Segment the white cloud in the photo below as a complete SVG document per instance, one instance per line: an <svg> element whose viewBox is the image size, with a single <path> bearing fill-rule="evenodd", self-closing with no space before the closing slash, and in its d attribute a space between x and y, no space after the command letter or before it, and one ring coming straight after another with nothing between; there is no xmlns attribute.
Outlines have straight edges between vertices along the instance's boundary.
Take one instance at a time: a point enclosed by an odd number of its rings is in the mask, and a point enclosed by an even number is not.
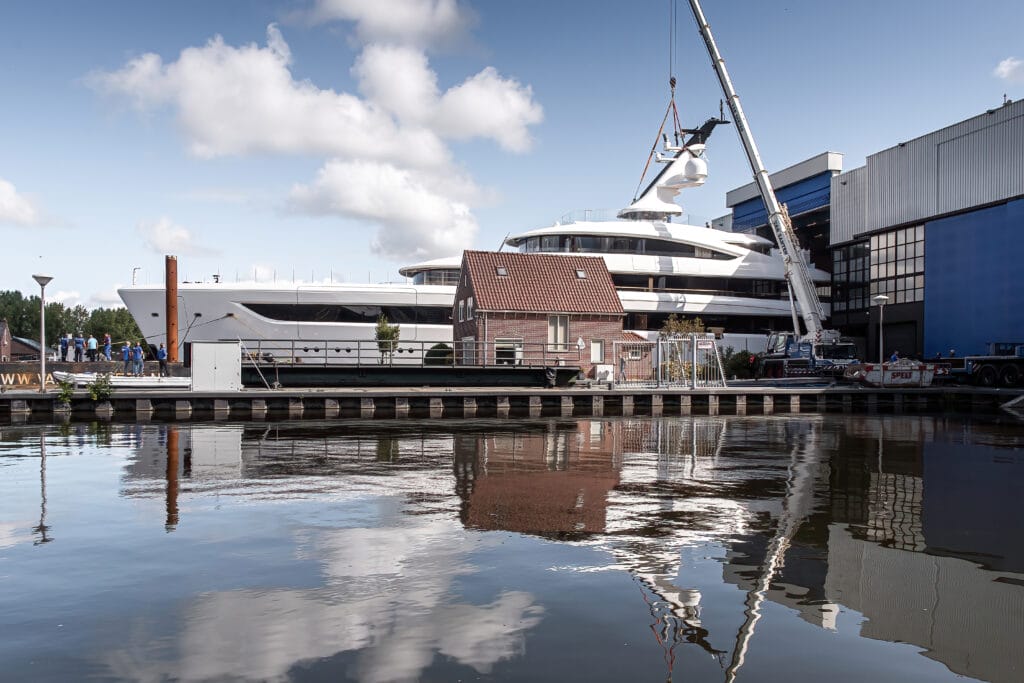
<svg viewBox="0 0 1024 683"><path fill-rule="evenodd" d="M1008 57L1000 62L994 70L992 75L1012 83L1024 83L1024 61L1015 57Z"/></svg>
<svg viewBox="0 0 1024 683"><path fill-rule="evenodd" d="M488 67L482 71L446 93L441 100L435 118L436 128L443 136L462 139L474 137L493 138L505 149L516 152L524 152L532 145L527 126L540 123L543 118L543 109L532 100L532 89L513 80L502 78L494 68Z"/></svg>
<svg viewBox="0 0 1024 683"><path fill-rule="evenodd" d="M12 183L0 178L0 225L6 224L20 226L31 226L38 225L42 220L40 211L28 197L19 193Z"/></svg>
<svg viewBox="0 0 1024 683"><path fill-rule="evenodd" d="M423 34L466 26L466 14L456 3L443 0L406 0L393 4L344 0L317 4L318 20L346 19L358 22L360 34L374 39L395 38L408 44L368 44L351 67L361 94L338 93L292 77L290 48L274 24L267 28L267 45L227 46L219 35L203 46L184 49L177 60L166 64L152 53L131 60L120 70L89 75L94 88L128 97L140 108L168 106L174 109L192 154L207 157L256 153L309 154L327 160L315 181L293 187L289 200L292 209L317 215L339 215L370 220L380 227L372 247L390 259L445 256L471 245L478 226L471 207L486 196L457 166L444 139L491 138L507 151L524 152L532 143L529 127L542 121L543 109L534 101L531 88L488 67L444 92L417 36L399 29L419 16ZM196 248L188 231L168 223L145 228L150 247L164 253Z"/></svg>
<svg viewBox="0 0 1024 683"><path fill-rule="evenodd" d="M146 246L151 250L159 254L178 254L198 256L209 255L216 255L218 251L197 244L193 235L187 228L178 225L165 216L154 222L140 222L137 226L138 233L144 237Z"/></svg>
<svg viewBox="0 0 1024 683"><path fill-rule="evenodd" d="M533 100L532 89L513 79L504 78L491 66L440 95L438 91L436 74L430 69L425 53L415 48L380 45L366 46L352 71L359 78L360 90L370 101L394 114L404 122L420 126L425 125L441 136L454 139L487 138L495 140L505 149L516 152L528 151L532 142L527 126L539 124L543 118L543 108Z"/></svg>
<svg viewBox="0 0 1024 683"><path fill-rule="evenodd" d="M124 286L123 284L118 284L109 289L93 293L89 298L89 308L95 308L99 307L110 308L115 308L124 307L124 304L117 292L118 289Z"/></svg>
<svg viewBox="0 0 1024 683"><path fill-rule="evenodd" d="M76 290L58 290L58 291L47 294L47 300L59 302L67 306L74 306L82 303L82 297L80 292Z"/></svg>
<svg viewBox="0 0 1024 683"><path fill-rule="evenodd" d="M400 129L393 118L380 108L353 95L320 89L307 81L295 81L290 71L291 52L275 25L268 26L266 48L252 44L238 48L227 45L219 35L203 46L186 48L175 62L165 65L157 54L147 54L132 60L119 71L91 73L87 81L98 90L130 97L140 109L170 104L176 108L179 123L189 142L190 153L203 158L266 152L384 159L400 155L416 166L448 163L448 151L434 133L424 129Z"/></svg>
<svg viewBox="0 0 1024 683"><path fill-rule="evenodd" d="M456 176L436 176L383 163L329 161L319 172L314 182L309 185L296 185L289 196L292 209L316 215L345 215L369 220L380 226L371 248L376 252L396 259L426 259L457 253L471 245L478 229L476 220L471 213L467 202L478 196L479 192L470 179Z"/></svg>
<svg viewBox="0 0 1024 683"><path fill-rule="evenodd" d="M363 43L383 42L423 47L452 45L463 41L468 31L476 22L476 15L456 0L370 0L317 0L314 8L306 15L310 22L316 24L337 21L354 21L357 39Z"/></svg>

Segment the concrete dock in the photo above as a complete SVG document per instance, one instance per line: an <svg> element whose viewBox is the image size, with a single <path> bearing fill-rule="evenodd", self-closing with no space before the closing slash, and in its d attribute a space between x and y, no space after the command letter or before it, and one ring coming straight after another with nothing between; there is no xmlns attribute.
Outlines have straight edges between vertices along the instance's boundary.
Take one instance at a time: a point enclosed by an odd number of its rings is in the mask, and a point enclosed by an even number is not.
<svg viewBox="0 0 1024 683"><path fill-rule="evenodd" d="M1011 400L1024 394L1024 390L945 387L894 389L874 389L851 385L786 387L744 386L711 389L645 388L611 385L597 385L587 388L445 388L441 387L334 389L248 389L230 392L201 392L160 389L116 389L109 401L94 402L85 391L77 391L69 405L59 404L56 392L8 391L0 394L0 422L90 420L146 421L150 420L305 419L483 418L719 414L832 413L927 413L931 412L994 413Z"/></svg>

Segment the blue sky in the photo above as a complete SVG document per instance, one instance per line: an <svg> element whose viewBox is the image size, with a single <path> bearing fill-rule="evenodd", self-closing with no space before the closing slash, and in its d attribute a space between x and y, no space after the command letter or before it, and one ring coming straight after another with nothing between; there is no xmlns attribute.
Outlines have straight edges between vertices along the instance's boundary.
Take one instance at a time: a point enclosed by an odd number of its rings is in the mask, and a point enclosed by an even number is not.
<svg viewBox="0 0 1024 683"><path fill-rule="evenodd" d="M139 283L162 283L164 253L177 254L181 279L238 279L399 281L398 266L471 248L496 249L506 234L537 228L579 208L617 210L629 203L668 101L669 1L601 3L565 1L327 0L181 2L8 2L0 9L0 288L35 292L34 271L56 276L47 293L70 304L119 305L114 289L130 282L135 267ZM779 169L826 150L843 152L846 170L862 165L867 155L1024 95L1024 2L1005 0L963 2L874 2L706 0L704 6L769 169ZM676 100L685 125L696 125L717 112L720 92L686 3L679 3L675 47ZM709 219L726 213L725 192L751 180L734 128L717 129L709 144L710 180L679 198L686 212Z"/></svg>

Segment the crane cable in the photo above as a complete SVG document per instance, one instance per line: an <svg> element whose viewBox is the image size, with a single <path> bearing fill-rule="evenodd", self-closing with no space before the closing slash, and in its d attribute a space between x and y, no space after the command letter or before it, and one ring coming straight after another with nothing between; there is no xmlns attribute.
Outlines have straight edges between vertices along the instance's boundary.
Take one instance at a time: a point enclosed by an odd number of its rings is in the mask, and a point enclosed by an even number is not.
<svg viewBox="0 0 1024 683"><path fill-rule="evenodd" d="M639 197L640 191L652 160L656 154L658 143L664 134L665 125L671 113L673 126L673 135L674 141L677 146L681 144L680 133L682 126L675 100L675 91L677 82L674 72L674 65L676 58L676 30L677 16L675 0L669 0L669 33L668 70L670 90L670 99L664 116L645 164L633 198L634 203Z"/></svg>

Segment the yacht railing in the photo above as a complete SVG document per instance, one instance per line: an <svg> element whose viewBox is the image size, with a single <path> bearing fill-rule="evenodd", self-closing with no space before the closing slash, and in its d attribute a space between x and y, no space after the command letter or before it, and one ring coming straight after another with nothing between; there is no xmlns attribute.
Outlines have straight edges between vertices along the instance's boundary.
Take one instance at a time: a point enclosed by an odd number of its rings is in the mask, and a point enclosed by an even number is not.
<svg viewBox="0 0 1024 683"><path fill-rule="evenodd" d="M606 208L598 208L596 209L578 209L561 215L557 223L563 225L579 222L605 222L624 221L617 216L619 210ZM672 218L672 223L701 226L708 226L713 223L709 217L693 214L683 214Z"/></svg>
<svg viewBox="0 0 1024 683"><path fill-rule="evenodd" d="M397 367L458 366L489 367L502 366L535 367L578 366L584 358L584 351L575 344L552 344L511 340L494 342L462 341L447 343L412 341L343 340L307 341L259 339L241 339L243 363L261 365L343 366L393 366Z"/></svg>

